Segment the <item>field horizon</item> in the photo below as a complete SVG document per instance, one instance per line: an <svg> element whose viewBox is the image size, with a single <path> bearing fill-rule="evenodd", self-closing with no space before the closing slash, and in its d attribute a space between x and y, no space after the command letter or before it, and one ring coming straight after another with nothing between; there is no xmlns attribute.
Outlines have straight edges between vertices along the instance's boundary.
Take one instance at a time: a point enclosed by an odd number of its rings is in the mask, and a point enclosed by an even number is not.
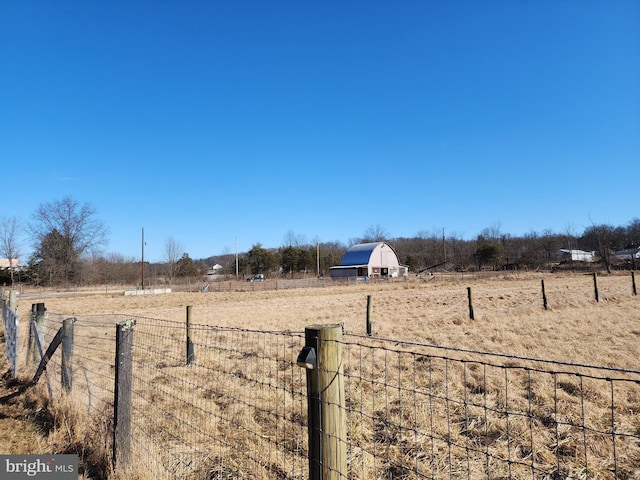
<svg viewBox="0 0 640 480"><path fill-rule="evenodd" d="M367 297L371 297L372 335L392 339L407 340L455 348L468 348L490 352L633 369L637 366L637 342L640 336L640 311L637 297L632 294L630 275L598 276L599 302L595 301L592 275L570 274L505 273L496 276L451 278L437 276L390 282L359 282L347 285L329 283L317 288L275 288L272 279L248 290L238 291L174 292L156 295L123 296L121 289L24 289L18 301L18 313L24 317L34 303L43 302L49 312L66 315L117 313L176 321L186 320L185 306L192 306L192 322L198 324L253 329L304 331L307 325L342 323L346 333L366 333ZM472 293L475 320L469 319L468 288ZM541 280L545 282L548 310L543 309Z"/></svg>

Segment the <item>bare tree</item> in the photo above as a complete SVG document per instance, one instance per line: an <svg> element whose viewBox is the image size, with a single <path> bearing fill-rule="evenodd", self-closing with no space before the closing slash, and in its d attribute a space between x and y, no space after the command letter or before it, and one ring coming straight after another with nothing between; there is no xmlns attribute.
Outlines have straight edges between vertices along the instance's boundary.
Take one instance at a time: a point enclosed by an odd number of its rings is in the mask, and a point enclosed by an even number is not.
<svg viewBox="0 0 640 480"><path fill-rule="evenodd" d="M606 224L592 224L591 226L586 228L583 234L583 241L596 250L604 264L608 274L611 274L611 265L616 247L615 234L615 230L613 226Z"/></svg>
<svg viewBox="0 0 640 480"><path fill-rule="evenodd" d="M633 247L636 246L640 246L640 219L636 218L631 220L626 228L626 235L625 246Z"/></svg>
<svg viewBox="0 0 640 480"><path fill-rule="evenodd" d="M307 241L305 236L300 234L296 234L293 230L289 230L285 235L283 239L282 246L285 247L301 247L307 245Z"/></svg>
<svg viewBox="0 0 640 480"><path fill-rule="evenodd" d="M376 224L368 227L365 231L363 237L359 240L363 243L370 242L379 242L387 240L390 236L388 232L385 227L380 224Z"/></svg>
<svg viewBox="0 0 640 480"><path fill-rule="evenodd" d="M16 265L13 263L19 260L20 252L19 250L20 236L21 231L19 222L16 217L8 217L10 218L5 218L0 221L0 256L6 257L8 259L11 282L12 286L14 282L14 272Z"/></svg>
<svg viewBox="0 0 640 480"><path fill-rule="evenodd" d="M170 282L176 275L178 262L181 258L184 251L183 246L172 237L169 237L165 243L165 259L167 263L167 269L168 275Z"/></svg>
<svg viewBox="0 0 640 480"><path fill-rule="evenodd" d="M490 226L485 228L478 234L489 242L493 242L496 243L500 241L503 236L501 230L501 226L500 222L493 222Z"/></svg>
<svg viewBox="0 0 640 480"><path fill-rule="evenodd" d="M61 200L42 204L33 215L33 221L29 227L34 239L35 259L42 278L48 277L50 282L73 281L79 269L79 263L83 256L97 251L107 243L107 230L103 223L97 218L95 209L87 203L81 205L75 200L70 197L66 197Z"/></svg>

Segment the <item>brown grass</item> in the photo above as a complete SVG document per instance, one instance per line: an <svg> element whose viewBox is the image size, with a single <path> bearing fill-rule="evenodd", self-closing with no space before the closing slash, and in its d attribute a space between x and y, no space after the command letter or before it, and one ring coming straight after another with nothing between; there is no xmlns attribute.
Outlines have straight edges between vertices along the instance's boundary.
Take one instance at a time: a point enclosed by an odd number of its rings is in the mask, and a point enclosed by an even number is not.
<svg viewBox="0 0 640 480"><path fill-rule="evenodd" d="M638 297L632 297L630 276L599 277L600 303L594 301L593 280L587 275L557 277L519 274L491 279L435 280L428 283L414 281L371 284L361 283L349 286L287 290L265 290L241 292L175 293L163 295L128 296L94 295L71 298L47 298L47 292L36 294L24 293L19 306L19 312L29 312L31 303L45 302L48 311L67 314L118 313L184 322L186 305L192 305L193 323L243 328L303 331L306 325L328 323L344 323L346 333L365 333L367 295L372 295L374 336L542 358L629 368L636 366L637 342L640 337ZM467 288L471 286L476 320L468 320ZM544 277L550 310L543 310L540 281Z"/></svg>
<svg viewBox="0 0 640 480"><path fill-rule="evenodd" d="M183 322L187 305L192 306L193 323L251 329L301 332L310 324L343 323L347 334L364 334L367 296L373 297L373 331L375 336L448 347L627 369L637 368L640 313L638 297L632 296L629 276L599 277L600 303L593 301L593 279L584 275L567 276L511 275L498 278L394 282L271 291L269 281L252 291L237 292L179 293L130 297L108 294L73 295L75 298L46 297L42 292L22 295L19 312L29 311L28 304L44 301L49 312L77 315L113 313ZM558 399L550 399L547 392L555 391L549 376L515 373L504 379L502 370L494 371L475 363L457 364L444 374L441 365L425 364L423 356L397 358L365 347L349 349L345 372L349 380L347 395L351 414L349 432L354 445L373 444L375 452L355 447L352 452L352 478L413 478L399 466L411 459L429 455L434 463L450 457L452 464L432 463L429 472L437 478L466 473L470 464L474 472L469 478L485 478L484 469L490 467L494 476L510 474L499 465L485 465L486 456L471 457L456 449L447 456L447 444L410 433L419 428L450 439L454 445L471 447L525 462L534 454L538 463L553 463L558 453L549 447L559 440L562 458L579 460L584 453L573 438L570 425L582 421L574 399L586 398L586 422L606 430L608 398L600 383L569 376L557 378ZM139 410L163 412L162 424L149 422L146 434L165 445L182 435L185 424L204 425L216 432L223 443L207 457L190 459L202 478L233 478L233 471L242 470L242 452L265 459L265 468L277 479L293 468L287 450L303 455L306 443L304 427L290 428L304 421L306 406L287 394L288 384L304 390L304 379L287 372L288 353L300 348L294 337L291 345L275 347L232 335L227 342L246 345L245 353L209 354L205 360L209 369L188 368L171 359L158 360L145 371L144 403ZM91 451L105 447L100 428L81 429L85 421L66 410L57 433L48 441L92 445ZM640 424L634 411L639 400L630 392L620 392L619 413L629 409L630 415L621 415L619 429L640 432ZM216 369L232 373L232 379L217 390L198 389ZM503 409L506 403L515 411L528 412L535 422L487 415L487 409ZM279 390L260 389L246 397L254 374L275 385L282 381L283 373L290 376ZM151 343L159 358L176 343L172 332L164 332ZM270 412L282 405L297 405L285 414L291 417L285 432ZM451 398L468 398L464 405L430 398L426 393L447 388ZM549 406L554 400L565 406L563 419L554 430ZM607 465L590 464L589 478L612 478ZM472 288L476 321L468 318L466 287ZM131 471L113 478L151 478L163 474ZM550 310L543 310L539 281L544 278ZM632 465L640 464L638 448L623 451ZM530 478L527 469L514 465L511 478ZM162 455L154 441L143 446L149 456ZM409 392L411 375L417 378L418 398ZM272 452L272 437L289 440L278 443L279 451ZM113 334L95 327L101 334L87 336L100 339ZM186 403L208 406L184 412ZM112 362L112 351L103 351L104 363ZM593 442L594 448L609 449L606 442ZM638 470L625 470L625 478L634 478ZM534 451L529 451L532 433L536 440ZM431 377L417 375L426 369L432 373ZM265 368L261 359L274 358ZM242 436L242 429L259 435ZM87 378L87 385L101 381ZM511 439L504 442L506 428ZM382 372L391 379L376 377Z"/></svg>

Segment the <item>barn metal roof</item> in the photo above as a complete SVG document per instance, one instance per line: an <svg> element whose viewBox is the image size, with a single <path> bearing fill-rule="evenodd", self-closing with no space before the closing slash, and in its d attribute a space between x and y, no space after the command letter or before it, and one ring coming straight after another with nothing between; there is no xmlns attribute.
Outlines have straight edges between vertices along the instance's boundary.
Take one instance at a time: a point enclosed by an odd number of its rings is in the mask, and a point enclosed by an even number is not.
<svg viewBox="0 0 640 480"><path fill-rule="evenodd" d="M354 245L347 250L344 255L341 262L340 266L351 266L368 265L371 255L376 247L384 243L385 242L374 242L372 243L366 243Z"/></svg>

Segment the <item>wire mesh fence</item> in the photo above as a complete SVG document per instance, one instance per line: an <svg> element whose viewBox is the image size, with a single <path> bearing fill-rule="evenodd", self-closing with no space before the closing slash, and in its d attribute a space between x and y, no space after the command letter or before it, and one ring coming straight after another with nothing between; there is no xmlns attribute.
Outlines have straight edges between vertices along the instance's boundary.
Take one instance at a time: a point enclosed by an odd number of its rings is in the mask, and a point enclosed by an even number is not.
<svg viewBox="0 0 640 480"><path fill-rule="evenodd" d="M18 344L19 317L13 310L6 305L4 299L0 298L0 311L2 318L4 328L3 335L4 333L5 355L10 364L13 376L17 376Z"/></svg>
<svg viewBox="0 0 640 480"><path fill-rule="evenodd" d="M452 478L611 479L639 478L640 474L640 424L636 411L640 396L640 372L562 363L519 357L490 354L349 335L345 347L345 367L350 468L348 478L448 479Z"/></svg>
<svg viewBox="0 0 640 480"><path fill-rule="evenodd" d="M114 420L104 419L113 410L115 342L116 323L134 320L133 379L131 389L131 407L130 458L136 469L149 473L149 478L306 478L308 467L307 461L306 398L304 373L294 362L301 343L300 334L288 332L241 330L198 325L191 326L194 356L188 364L184 323L141 317L118 315L79 315L74 320L73 382L71 396L82 405L88 419L96 418L110 429ZM53 395L63 395L60 379L50 373L60 371L60 356L53 357L48 368ZM48 314L44 336L48 341L62 323L64 315Z"/></svg>
<svg viewBox="0 0 640 480"><path fill-rule="evenodd" d="M348 459L346 470L337 472L337 478L366 479L477 479L640 479L640 371L602 367L488 353L365 336L346 334L341 342L344 394L340 410L345 415L346 431L343 439ZM191 324L192 358L188 358L185 322L119 315L79 315L74 321L73 388L69 394L80 404L89 421L99 422L106 443L113 428L115 325L126 320L135 320L132 359L131 414L131 462L149 478L212 479L296 479L309 477L309 435L305 371L296 364L296 358L305 341L303 332L248 330ZM62 395L59 355L54 355L47 374L54 396ZM44 333L47 344L67 316L48 314Z"/></svg>

